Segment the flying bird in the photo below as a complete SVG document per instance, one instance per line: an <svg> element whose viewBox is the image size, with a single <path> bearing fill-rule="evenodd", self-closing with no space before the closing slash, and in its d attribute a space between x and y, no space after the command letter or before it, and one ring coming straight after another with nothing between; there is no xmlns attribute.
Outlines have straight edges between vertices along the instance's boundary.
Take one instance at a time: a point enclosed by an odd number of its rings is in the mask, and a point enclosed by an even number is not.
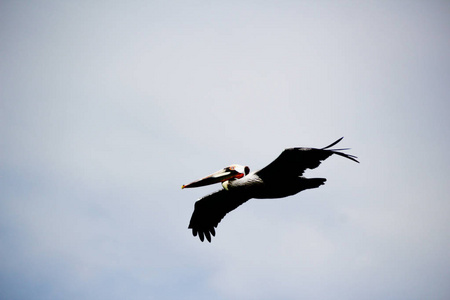
<svg viewBox="0 0 450 300"><path fill-rule="evenodd" d="M205 238L211 243L211 236L215 236L215 229L226 214L230 212L250 199L281 198L297 194L302 190L317 188L325 183L326 178L306 178L302 176L306 169L314 169L319 166L321 162L334 154L347 158L358 163L357 157L340 151L349 150L349 148L341 149L330 149L344 138L340 138L333 143L321 149L300 147L286 149L272 162L261 170L250 173L249 167L235 164L220 170L210 175L188 184L182 185L182 189L198 187L221 182L223 188L198 200L195 205L188 229L192 229L193 236L198 236L203 243Z"/></svg>

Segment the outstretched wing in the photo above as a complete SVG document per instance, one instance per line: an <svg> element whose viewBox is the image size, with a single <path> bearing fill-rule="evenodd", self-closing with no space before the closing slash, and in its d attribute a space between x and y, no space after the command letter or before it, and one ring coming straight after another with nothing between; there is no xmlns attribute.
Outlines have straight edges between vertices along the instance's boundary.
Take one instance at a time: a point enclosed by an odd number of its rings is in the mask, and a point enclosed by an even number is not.
<svg viewBox="0 0 450 300"><path fill-rule="evenodd" d="M339 155L359 163L356 156L351 155L338 151L349 150L347 149L328 149L335 145L343 139L342 137L335 142L321 149L311 148L306 148L302 147L285 149L274 161L264 168L257 172L257 175L264 179L271 178L275 176L302 176L306 169L313 169L319 166L322 161L334 154Z"/></svg>
<svg viewBox="0 0 450 300"><path fill-rule="evenodd" d="M188 228L191 228L194 236L198 234L201 241L204 241L204 236L211 243L211 235L215 237L215 227L217 227L219 222L223 219L225 215L250 199L251 198L235 191L223 189L206 196L196 202L195 205L194 211L191 218L190 223Z"/></svg>

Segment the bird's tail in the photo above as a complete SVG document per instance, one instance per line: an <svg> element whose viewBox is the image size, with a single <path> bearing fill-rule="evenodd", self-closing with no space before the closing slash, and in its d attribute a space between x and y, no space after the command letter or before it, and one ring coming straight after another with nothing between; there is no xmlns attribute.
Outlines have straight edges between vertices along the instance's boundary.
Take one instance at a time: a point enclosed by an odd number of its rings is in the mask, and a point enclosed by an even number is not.
<svg viewBox="0 0 450 300"><path fill-rule="evenodd" d="M317 188L322 185L325 184L326 180L325 178L308 178L306 182L307 188L308 189Z"/></svg>

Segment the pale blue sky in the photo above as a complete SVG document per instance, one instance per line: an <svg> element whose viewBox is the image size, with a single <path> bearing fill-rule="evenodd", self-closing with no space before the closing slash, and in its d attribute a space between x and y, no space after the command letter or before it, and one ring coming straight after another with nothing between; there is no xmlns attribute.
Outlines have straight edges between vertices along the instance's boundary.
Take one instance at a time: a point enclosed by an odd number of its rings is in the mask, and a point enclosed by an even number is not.
<svg viewBox="0 0 450 300"><path fill-rule="evenodd" d="M450 3L444 1L244 1L30 1L2 1L0 8L0 299L437 299L450 299L450 259L449 188L450 109ZM296 146L322 147L345 135L341 145L360 158L361 165L335 156L305 175L327 177L327 185L281 200L252 200L223 219L212 243L202 243L187 229L195 200L221 186L182 190L180 186L233 163L245 164L255 171L272 161L284 148Z"/></svg>

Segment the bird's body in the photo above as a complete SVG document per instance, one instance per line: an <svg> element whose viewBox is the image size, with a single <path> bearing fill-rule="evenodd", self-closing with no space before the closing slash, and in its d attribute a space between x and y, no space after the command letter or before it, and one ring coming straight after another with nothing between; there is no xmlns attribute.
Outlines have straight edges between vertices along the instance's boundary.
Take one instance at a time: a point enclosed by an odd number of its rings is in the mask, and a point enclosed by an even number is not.
<svg viewBox="0 0 450 300"><path fill-rule="evenodd" d="M283 151L277 159L263 169L249 174L249 168L238 165L233 165L183 187L196 187L221 181L224 189L218 191L204 197L195 203L195 208L189 226L195 236L199 235L201 242L205 238L211 242L211 235L215 236L215 228L225 215L250 199L255 198L281 198L297 194L301 191L318 187L324 184L326 178L306 178L302 176L306 169L314 169L324 160L333 154L339 155L358 162L355 156L339 152L346 149L327 149L339 142L342 138L326 147L320 149L310 148L290 148Z"/></svg>
<svg viewBox="0 0 450 300"><path fill-rule="evenodd" d="M307 189L317 187L327 180L323 178L316 178L310 179L302 177L288 177L277 180L279 178L272 178L269 180L265 180L259 176L258 172L254 172L242 178L243 179L229 181L227 187L228 191L235 191L246 195L250 198L264 199L271 198L282 198L296 194L301 191Z"/></svg>

